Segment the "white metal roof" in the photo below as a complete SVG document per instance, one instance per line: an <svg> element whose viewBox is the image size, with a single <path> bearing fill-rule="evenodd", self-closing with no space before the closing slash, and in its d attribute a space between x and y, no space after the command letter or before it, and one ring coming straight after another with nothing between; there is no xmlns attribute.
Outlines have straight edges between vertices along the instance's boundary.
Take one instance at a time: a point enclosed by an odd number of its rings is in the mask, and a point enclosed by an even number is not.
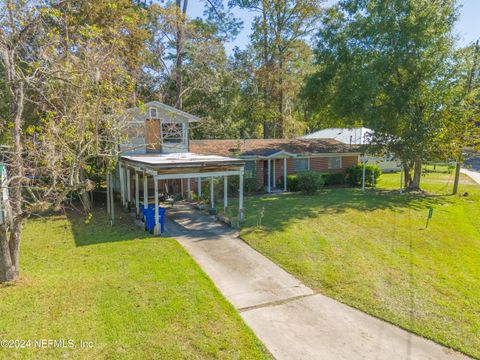
<svg viewBox="0 0 480 360"><path fill-rule="evenodd" d="M186 152L188 153L178 153L162 154L158 153L136 154L122 156L121 160L125 160L142 163L147 165L158 166L169 166L182 165L186 166L193 165L200 165L208 163L243 163L244 161L239 159L213 155L205 155L192 153Z"/></svg>
<svg viewBox="0 0 480 360"><path fill-rule="evenodd" d="M363 127L356 128L329 128L321 130L303 136L300 138L309 139L334 139L343 143L348 144L353 144L360 145L368 143L368 138L366 138L366 134L372 134L373 130Z"/></svg>

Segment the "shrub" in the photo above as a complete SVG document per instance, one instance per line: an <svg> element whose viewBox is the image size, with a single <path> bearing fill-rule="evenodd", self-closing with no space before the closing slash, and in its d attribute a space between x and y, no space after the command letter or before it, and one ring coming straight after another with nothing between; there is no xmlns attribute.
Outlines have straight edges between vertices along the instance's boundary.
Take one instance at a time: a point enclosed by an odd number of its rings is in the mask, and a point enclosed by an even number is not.
<svg viewBox="0 0 480 360"><path fill-rule="evenodd" d="M297 176L298 184L298 190L305 194L312 194L316 192L320 188L324 185L324 180L321 173L312 171L300 172Z"/></svg>
<svg viewBox="0 0 480 360"><path fill-rule="evenodd" d="M287 190L291 192L295 192L298 191L298 180L297 175L287 175Z"/></svg>
<svg viewBox="0 0 480 360"><path fill-rule="evenodd" d="M342 185L345 184L345 174L341 173L326 173L328 174L323 174L324 182L326 186L338 185Z"/></svg>
<svg viewBox="0 0 480 360"><path fill-rule="evenodd" d="M347 169L346 179L347 183L351 186L359 186L362 184L363 164L357 164ZM378 166L374 165L366 165L365 179L365 183L368 187L372 185L372 173L375 179L376 184L378 179L381 175L381 170Z"/></svg>

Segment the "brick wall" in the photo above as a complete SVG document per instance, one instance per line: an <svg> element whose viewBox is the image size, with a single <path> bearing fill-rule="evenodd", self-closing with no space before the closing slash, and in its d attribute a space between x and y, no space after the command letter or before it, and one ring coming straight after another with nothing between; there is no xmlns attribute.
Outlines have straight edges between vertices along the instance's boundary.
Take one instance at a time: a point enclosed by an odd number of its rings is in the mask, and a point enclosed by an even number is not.
<svg viewBox="0 0 480 360"><path fill-rule="evenodd" d="M328 157L312 157L310 160L310 169L315 171L326 172L336 172L345 173L346 169L358 163L359 159L358 155L352 156L342 156L342 167L339 169L328 169Z"/></svg>

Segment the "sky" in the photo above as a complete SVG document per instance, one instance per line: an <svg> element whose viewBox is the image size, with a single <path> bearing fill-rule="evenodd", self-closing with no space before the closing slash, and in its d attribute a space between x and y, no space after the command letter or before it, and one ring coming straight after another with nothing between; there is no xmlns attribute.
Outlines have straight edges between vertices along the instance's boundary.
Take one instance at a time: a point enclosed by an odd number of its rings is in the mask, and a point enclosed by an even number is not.
<svg viewBox="0 0 480 360"><path fill-rule="evenodd" d="M464 46L469 44L480 38L480 0L460 0L459 2L461 5L459 18L455 30L458 35L458 46ZM240 49L244 49L248 43L251 30L251 22L255 15L256 14L240 9L235 9L234 12L237 17L241 18L244 24L242 30L235 40L227 44L226 45L227 52L231 53L232 49L237 45ZM187 12L188 16L194 18L202 16L202 11L203 7L202 0L189 0L189 8ZM337 0L326 0L323 6L329 6L337 2Z"/></svg>

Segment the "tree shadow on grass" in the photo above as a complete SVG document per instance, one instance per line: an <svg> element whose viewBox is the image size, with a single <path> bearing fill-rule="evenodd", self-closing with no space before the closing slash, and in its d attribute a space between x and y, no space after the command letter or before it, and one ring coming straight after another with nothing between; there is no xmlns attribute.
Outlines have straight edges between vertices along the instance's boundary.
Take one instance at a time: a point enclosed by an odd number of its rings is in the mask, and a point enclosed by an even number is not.
<svg viewBox="0 0 480 360"><path fill-rule="evenodd" d="M116 205L115 214L115 225L111 227L106 210L106 206L101 198L95 201L92 213L92 218L87 220L84 214L76 210L70 210L65 213L70 222L76 246L83 246L117 242L139 240L150 237L151 235L135 224L132 216L120 207Z"/></svg>
<svg viewBox="0 0 480 360"><path fill-rule="evenodd" d="M372 212L378 210L390 210L396 212L402 212L410 210L422 210L434 206L450 204L453 200L447 196L416 194L405 194L401 195L396 191L369 191L362 193L360 189L324 189L313 195L291 194L282 194L265 197L249 198L246 203L246 216L245 227L254 227L261 221L263 230L279 230L293 221L321 216L323 214L340 214L352 210L364 212ZM263 211L263 219L259 219Z"/></svg>

